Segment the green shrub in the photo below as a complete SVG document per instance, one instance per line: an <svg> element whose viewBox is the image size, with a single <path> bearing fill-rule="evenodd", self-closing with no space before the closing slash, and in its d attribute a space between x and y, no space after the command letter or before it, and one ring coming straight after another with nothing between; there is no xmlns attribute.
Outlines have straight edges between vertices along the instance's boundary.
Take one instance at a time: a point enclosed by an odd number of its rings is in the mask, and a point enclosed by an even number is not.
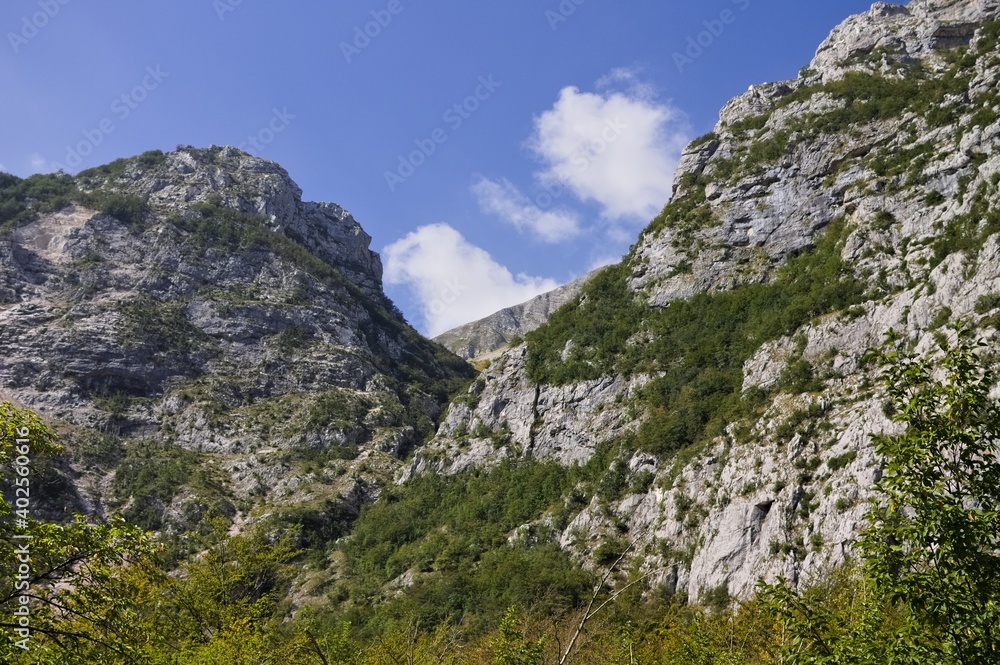
<svg viewBox="0 0 1000 665"><path fill-rule="evenodd" d="M108 193L100 191L95 193L83 196L83 202L96 208L100 211L113 217L131 227L140 225L149 211L147 200L134 195L119 193Z"/></svg>
<svg viewBox="0 0 1000 665"><path fill-rule="evenodd" d="M153 150L142 153L137 159L137 162L144 167L148 169L153 169L165 163L166 157L164 153L160 150Z"/></svg>
<svg viewBox="0 0 1000 665"><path fill-rule="evenodd" d="M946 198L939 190L934 190L925 195L924 200L925 205L930 206L937 206L945 202Z"/></svg>
<svg viewBox="0 0 1000 665"><path fill-rule="evenodd" d="M716 132L709 132L691 141L688 147L690 149L695 149L704 146L718 139Z"/></svg>
<svg viewBox="0 0 1000 665"><path fill-rule="evenodd" d="M876 214L872 224L873 229L879 232L885 232L891 229L897 222L895 216L891 213L885 210L879 210Z"/></svg>
<svg viewBox="0 0 1000 665"><path fill-rule="evenodd" d="M148 296L140 296L119 304L118 309L122 318L122 324L119 330L120 338L123 344L131 348L145 348L155 352L174 354L187 354L204 347L211 342L210 338L188 320L186 312L187 304L180 301L161 302Z"/></svg>
<svg viewBox="0 0 1000 665"><path fill-rule="evenodd" d="M857 456L857 451L848 451L848 452L836 457L832 458L827 461L827 467L832 471L836 471L844 468L856 460Z"/></svg>
<svg viewBox="0 0 1000 665"><path fill-rule="evenodd" d="M822 389L823 383L817 379L813 365L802 357L794 359L788 363L781 373L776 387L780 390L793 394L798 394L817 391Z"/></svg>
<svg viewBox="0 0 1000 665"><path fill-rule="evenodd" d="M615 563L622 555L626 550L627 544L618 539L605 539L594 551L594 561L599 565L604 566L608 566Z"/></svg>
<svg viewBox="0 0 1000 665"><path fill-rule="evenodd" d="M979 297L975 305L975 311L977 314L984 315L1000 307L1000 293L991 293Z"/></svg>
<svg viewBox="0 0 1000 665"><path fill-rule="evenodd" d="M525 462L504 464L491 470L475 470L452 477L421 475L403 486L387 488L379 502L362 509L350 540L342 546L354 581L352 595L360 599L378 595L381 586L411 568L433 575L386 605L379 613L389 616L411 616L430 626L464 616L480 629L497 620L508 606L524 606L552 612L579 602L591 589L591 577L579 570L555 544L509 545L509 532L539 517L551 506L562 501L583 478L595 478L607 465L607 459L600 457L585 467L567 468L551 463ZM373 613L367 610L357 618L370 621Z"/></svg>
<svg viewBox="0 0 1000 665"><path fill-rule="evenodd" d="M0 173L0 231L12 229L32 221L41 213L55 212L69 205L74 197L78 195L73 177L63 174L54 174L34 175L24 180L9 174Z"/></svg>
<svg viewBox="0 0 1000 665"><path fill-rule="evenodd" d="M120 501L131 500L123 514L130 522L145 529L156 530L162 526L164 507L170 503L183 486L190 481L198 463L198 456L179 447L162 443L141 442L127 445L124 457L116 469L112 488Z"/></svg>

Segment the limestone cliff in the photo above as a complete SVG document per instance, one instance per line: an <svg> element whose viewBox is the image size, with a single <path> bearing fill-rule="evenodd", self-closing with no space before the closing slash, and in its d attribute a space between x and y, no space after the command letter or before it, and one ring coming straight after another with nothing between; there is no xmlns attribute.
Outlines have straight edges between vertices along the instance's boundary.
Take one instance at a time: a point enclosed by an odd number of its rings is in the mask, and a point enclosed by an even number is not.
<svg viewBox="0 0 1000 665"><path fill-rule="evenodd" d="M641 564L661 582L697 598L709 589L746 597L759 578L801 580L844 558L863 521L864 503L880 470L869 436L889 428L875 370L859 361L891 328L905 333L920 352L931 352L950 325L972 326L989 339L995 337L1000 288L1000 160L999 3L994 0L914 0L906 6L881 3L838 26L796 80L754 86L724 107L715 131L688 146L676 176L673 200L643 235L614 278L594 280L562 315L493 362L463 400L451 407L433 443L418 452L407 473L451 473L517 456L580 464L608 445L619 452L608 471L621 477L621 491L575 509L567 525L545 516L524 528L573 552L588 566L596 545L623 538L639 541ZM712 320L720 327L741 316L741 330L766 331L739 344L749 346L733 394L753 406L729 416L720 408L691 425L670 412L670 405L698 405L696 396L729 395L723 368L737 351L726 345L713 359L658 346L661 338L679 339L686 311L698 316L707 311L727 312ZM674 435L673 425L704 432L695 443ZM785 322L783 327L754 319L753 306ZM695 368L694 378L681 376L679 368ZM632 300L620 307L608 293ZM723 422L720 433L704 424Z"/></svg>
<svg viewBox="0 0 1000 665"><path fill-rule="evenodd" d="M338 205L302 202L300 190L280 166L229 147L148 153L71 177L49 175L7 184L12 192L24 189L23 211L5 225L0 245L0 398L32 408L62 429L71 461L62 511L120 509L145 527L173 531L204 527L207 514L238 521L288 509L317 528L342 528L343 517L371 498L402 458L432 430L450 390L472 376L464 362L410 330L381 291L381 263L362 227Z"/></svg>

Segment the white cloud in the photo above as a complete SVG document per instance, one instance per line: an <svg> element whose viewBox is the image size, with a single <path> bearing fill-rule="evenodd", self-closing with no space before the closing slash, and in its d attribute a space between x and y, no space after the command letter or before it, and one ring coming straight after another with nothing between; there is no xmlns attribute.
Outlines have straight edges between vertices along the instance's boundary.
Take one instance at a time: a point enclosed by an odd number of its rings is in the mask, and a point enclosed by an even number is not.
<svg viewBox="0 0 1000 665"><path fill-rule="evenodd" d="M49 172L47 160L42 155L35 153L30 156L29 161L31 172L33 174Z"/></svg>
<svg viewBox="0 0 1000 665"><path fill-rule="evenodd" d="M656 96L655 88L651 83L641 80L633 69L623 67L614 69L595 83L599 89L609 90L617 87L620 90L624 90L630 98L644 100L652 102Z"/></svg>
<svg viewBox="0 0 1000 665"><path fill-rule="evenodd" d="M581 232L576 213L564 210L544 210L525 196L507 179L496 181L480 177L471 189L478 199L480 208L485 212L499 216L521 232L531 232L544 241L550 243L559 243L573 238Z"/></svg>
<svg viewBox="0 0 1000 665"><path fill-rule="evenodd" d="M616 265L622 261L622 255L605 254L592 259L587 270L588 273L601 268L612 265Z"/></svg>
<svg viewBox="0 0 1000 665"><path fill-rule="evenodd" d="M682 150L689 139L689 126L683 113L668 103L657 102L650 86L641 84L630 70L615 70L597 83L602 90L619 83L622 90L599 93L582 92L576 87L564 88L553 108L535 118L535 129L528 146L546 163L546 169L538 176L543 183L565 185L582 200L597 202L602 208L603 217L613 221L638 219L645 222L656 215L669 198L674 172Z"/></svg>
<svg viewBox="0 0 1000 665"><path fill-rule="evenodd" d="M0 164L0 172L8 173L8 171L5 165L1 163Z"/></svg>
<svg viewBox="0 0 1000 665"><path fill-rule="evenodd" d="M432 337L458 326L484 317L506 307L520 303L559 286L556 281L521 274L515 275L498 263L484 250L469 243L458 231L446 224L434 224L422 227L384 248L383 253L386 260L385 280L390 284L407 286L421 303L425 332Z"/></svg>

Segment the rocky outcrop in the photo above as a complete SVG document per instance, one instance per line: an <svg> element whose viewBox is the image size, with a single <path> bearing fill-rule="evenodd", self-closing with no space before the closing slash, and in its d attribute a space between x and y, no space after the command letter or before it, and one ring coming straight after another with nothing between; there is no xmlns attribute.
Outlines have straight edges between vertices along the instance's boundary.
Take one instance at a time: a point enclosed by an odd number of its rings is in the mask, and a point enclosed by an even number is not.
<svg viewBox="0 0 1000 665"><path fill-rule="evenodd" d="M437 336L433 339L458 355L469 360L488 355L505 347L515 338L520 338L544 324L550 315L577 296L585 284L593 277L594 272L516 306L509 307L482 319L459 327Z"/></svg>
<svg viewBox="0 0 1000 665"><path fill-rule="evenodd" d="M146 154L79 174L73 204L24 223L0 239L0 276L5 304L0 305L0 396L31 408L65 428L83 503L96 511L143 501L135 470L145 463L137 451L148 445L179 465L198 457L202 480L175 478L153 498L143 526L180 529L196 525L205 505L228 506L221 513L230 519L239 505L247 520L292 504L302 509L360 495L370 499L439 418L447 391L472 377L466 364L410 329L381 292L381 259L369 249L370 238L348 213L337 205L302 202L300 190L280 166L229 147ZM185 513L193 518L178 525L169 522ZM129 473L118 469L124 454Z"/></svg>
<svg viewBox="0 0 1000 665"><path fill-rule="evenodd" d="M587 462L600 444L635 428L638 419L619 407L623 399L633 398L648 382L650 377L639 376L631 378L609 377L588 383L565 386L534 385L525 377L526 348L522 345L504 354L489 366L470 387L467 395L453 402L431 447L417 451L409 468L400 478L405 479L417 473L428 472L455 474L472 467L489 465L503 459L525 457L552 460L568 465Z"/></svg>
<svg viewBox="0 0 1000 665"><path fill-rule="evenodd" d="M1000 16L1000 4L994 0L914 0L906 6L877 1L868 12L851 17L835 29L820 47L810 66L825 78L837 78L860 57L868 56L880 50L895 53L898 61L921 60L931 56L937 51L968 45L973 37L977 26Z"/></svg>
<svg viewBox="0 0 1000 665"><path fill-rule="evenodd" d="M1000 288L1000 224L995 211L1000 199L1000 97L994 92L1000 72L997 43L1000 3L993 0L914 1L905 6L880 3L835 29L797 80L755 86L725 106L714 132L687 147L677 172L672 206L648 228L625 262L627 285L637 302L656 311L680 300L772 281L789 259L812 250L835 222L843 239L836 251L867 295L851 308L822 314L789 335L765 341L744 365L745 393L767 396L762 412L750 419L735 419L723 435L671 456L628 451L608 471L624 474L628 491L611 498L595 496L562 527L547 515L524 528L552 539L590 566L595 546L623 539L638 540L641 565L661 583L692 598L721 589L735 596L749 596L758 579L804 581L848 556L880 469L871 445L871 434L891 430L875 370L860 360L891 328L906 334L920 353L932 353L951 325L966 325L995 340ZM535 385L528 379L523 346L496 359L465 403L452 405L434 441L420 452L411 471L451 473L515 455L577 464L590 460L600 444L637 428L649 416L640 388L656 376L621 376L567 385ZM805 367L815 381L796 392L782 387L782 377L791 366ZM568 340L562 359L573 358L574 339Z"/></svg>

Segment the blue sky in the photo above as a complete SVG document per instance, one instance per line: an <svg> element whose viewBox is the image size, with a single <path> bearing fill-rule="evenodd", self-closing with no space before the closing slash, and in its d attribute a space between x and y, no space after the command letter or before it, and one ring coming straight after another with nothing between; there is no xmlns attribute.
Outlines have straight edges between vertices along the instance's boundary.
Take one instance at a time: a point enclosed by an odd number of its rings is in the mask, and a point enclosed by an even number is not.
<svg viewBox="0 0 1000 665"><path fill-rule="evenodd" d="M310 200L333 201L349 209L370 234L386 265L386 291L421 331L434 334L522 300L621 256L669 195L671 174L682 143L711 129L723 104L752 84L794 77L836 23L871 6L869 0L698 0L509 0L505 2L400 0L278 2L261 0L103 0L6 0L0 9L0 169L24 176L65 166L70 173L149 149L232 144L284 165Z"/></svg>

